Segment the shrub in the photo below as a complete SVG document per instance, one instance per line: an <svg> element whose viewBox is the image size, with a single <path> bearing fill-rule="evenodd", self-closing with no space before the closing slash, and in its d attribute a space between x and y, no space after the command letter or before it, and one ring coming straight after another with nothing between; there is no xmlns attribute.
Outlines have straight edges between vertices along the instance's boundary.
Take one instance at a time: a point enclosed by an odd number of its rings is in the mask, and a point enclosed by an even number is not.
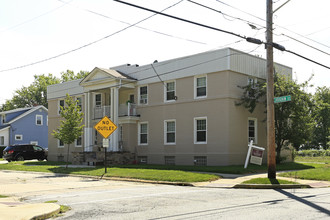
<svg viewBox="0 0 330 220"><path fill-rule="evenodd" d="M299 151L295 151L295 156L310 157L315 157L326 156L330 156L330 150L303 150Z"/></svg>

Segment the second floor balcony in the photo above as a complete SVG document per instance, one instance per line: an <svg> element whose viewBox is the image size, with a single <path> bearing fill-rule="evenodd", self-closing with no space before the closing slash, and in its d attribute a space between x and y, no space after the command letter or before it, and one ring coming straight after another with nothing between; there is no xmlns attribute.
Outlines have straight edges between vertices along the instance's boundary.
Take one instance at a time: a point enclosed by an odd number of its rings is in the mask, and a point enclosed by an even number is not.
<svg viewBox="0 0 330 220"><path fill-rule="evenodd" d="M137 116L136 108L136 104L128 103L126 104L120 104L118 109L118 113L119 117L126 116ZM109 105L107 106L98 106L93 109L93 118L94 120L98 119L102 119L104 116L108 116L110 119L111 113L111 106Z"/></svg>

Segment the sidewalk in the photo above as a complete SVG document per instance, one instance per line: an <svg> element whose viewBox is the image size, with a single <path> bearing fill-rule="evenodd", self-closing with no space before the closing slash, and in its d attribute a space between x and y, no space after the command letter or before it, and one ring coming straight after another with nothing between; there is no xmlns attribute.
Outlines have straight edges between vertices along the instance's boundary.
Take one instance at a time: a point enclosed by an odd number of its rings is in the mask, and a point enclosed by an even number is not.
<svg viewBox="0 0 330 220"><path fill-rule="evenodd" d="M10 219L15 220L20 220L41 219L45 219L50 217L60 212L60 207L58 204L52 203L45 203L31 204L22 202L16 197L8 197L6 198L0 198L0 220L6 220Z"/></svg>
<svg viewBox="0 0 330 220"><path fill-rule="evenodd" d="M212 182L207 182L197 183L193 186L202 187L227 188L241 188L236 186L238 185L245 181L255 178L267 178L267 173L259 174L246 175L224 174L218 173L217 175L224 177L220 179ZM330 183L329 181L309 180L296 179L292 178L281 177L277 175L277 179L281 179L296 182L300 184L300 188L304 185L311 186L307 188L317 188L330 187ZM264 186L264 188L275 188L274 185L265 185L257 184L260 186L255 188L261 188ZM253 184L246 184L244 185L249 185L249 187L242 187L245 188L254 188L253 186L257 186ZM277 174L280 173L279 171ZM292 186L294 185L289 185Z"/></svg>
<svg viewBox="0 0 330 220"><path fill-rule="evenodd" d="M60 207L58 204L52 203L37 203L33 204L29 203L25 203L16 197L9 197L5 198L0 198L0 220L4 220L11 219L15 220L44 219L48 218L53 215L59 213ZM197 187L222 188L250 188L248 189L256 188L261 189L271 188L275 188L279 185L257 185L252 184L239 187L242 182L255 178L263 178L267 177L267 173L261 174L244 175L226 174L221 174L217 173L216 175L222 176L222 178L218 180L211 182L189 183L182 184L166 182L160 182L140 180L127 179L126 181L143 182L145 183L160 184L185 185ZM330 187L330 182L326 181L308 180L303 180L291 178L279 177L277 179L283 179L300 183L301 184L307 185L313 188ZM126 179L118 178L103 178L110 180L124 181ZM78 176L81 178L92 178L89 176ZM288 187L298 187L293 185L288 185ZM74 177L79 175L67 175ZM4 161L0 161L0 163L7 163ZM285 188L282 184L280 188ZM298 186L300 189L303 185ZM29 190L28 186L25 190Z"/></svg>

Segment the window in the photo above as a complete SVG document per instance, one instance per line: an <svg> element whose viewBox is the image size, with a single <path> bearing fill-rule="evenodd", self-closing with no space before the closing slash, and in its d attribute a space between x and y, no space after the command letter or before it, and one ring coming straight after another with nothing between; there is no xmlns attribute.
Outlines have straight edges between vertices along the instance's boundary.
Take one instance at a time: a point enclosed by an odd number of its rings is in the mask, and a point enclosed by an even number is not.
<svg viewBox="0 0 330 220"><path fill-rule="evenodd" d="M36 125L43 125L43 115L36 115Z"/></svg>
<svg viewBox="0 0 330 220"><path fill-rule="evenodd" d="M205 156L195 156L194 159L194 165L201 166L206 166L207 164L207 157Z"/></svg>
<svg viewBox="0 0 330 220"><path fill-rule="evenodd" d="M58 111L59 115L61 113L62 109L63 107L64 109L65 101L63 100L59 100ZM61 107L62 107L62 108L61 109Z"/></svg>
<svg viewBox="0 0 330 220"><path fill-rule="evenodd" d="M78 97L76 98L77 104L78 108L79 106L80 111L82 111L82 97Z"/></svg>
<svg viewBox="0 0 330 220"><path fill-rule="evenodd" d="M15 135L15 140L18 141L22 141L23 139L23 135Z"/></svg>
<svg viewBox="0 0 330 220"><path fill-rule="evenodd" d="M196 77L195 80L195 98L202 98L207 96L207 80L206 76L202 76L204 77Z"/></svg>
<svg viewBox="0 0 330 220"><path fill-rule="evenodd" d="M94 144L97 145L98 143L98 132L99 131L95 130L94 135Z"/></svg>
<svg viewBox="0 0 330 220"><path fill-rule="evenodd" d="M139 103L142 104L147 104L148 102L148 87L146 86L142 86L144 87L140 87L139 90Z"/></svg>
<svg viewBox="0 0 330 220"><path fill-rule="evenodd" d="M164 144L175 144L176 140L176 121L174 120L167 120L165 121L164 122Z"/></svg>
<svg viewBox="0 0 330 220"><path fill-rule="evenodd" d="M194 118L194 143L197 144L206 144L207 142L207 118L205 117Z"/></svg>
<svg viewBox="0 0 330 220"><path fill-rule="evenodd" d="M168 82L166 83L165 92L165 101L171 101L176 100L175 91L175 82Z"/></svg>
<svg viewBox="0 0 330 220"><path fill-rule="evenodd" d="M147 164L148 163L148 159L147 156L138 156L138 163L141 164Z"/></svg>
<svg viewBox="0 0 330 220"><path fill-rule="evenodd" d="M64 146L64 142L62 140L58 140L58 148L63 148Z"/></svg>
<svg viewBox="0 0 330 220"><path fill-rule="evenodd" d="M102 95L100 94L96 94L95 97L95 107L101 107L102 105Z"/></svg>
<svg viewBox="0 0 330 220"><path fill-rule="evenodd" d="M129 102L131 103L135 103L135 101L134 94L130 94L129 97Z"/></svg>
<svg viewBox="0 0 330 220"><path fill-rule="evenodd" d="M148 143L148 123L146 122L144 122L139 124L139 145L147 145Z"/></svg>
<svg viewBox="0 0 330 220"><path fill-rule="evenodd" d="M175 165L175 156L165 156L164 160L165 158L165 165Z"/></svg>
<svg viewBox="0 0 330 220"><path fill-rule="evenodd" d="M255 145L256 143L257 145L257 119L255 118L248 118L248 142L250 143L251 139Z"/></svg>
<svg viewBox="0 0 330 220"><path fill-rule="evenodd" d="M3 124L6 123L6 115L2 115L2 122Z"/></svg>
<svg viewBox="0 0 330 220"><path fill-rule="evenodd" d="M5 142L4 136L0 136L0 146L4 146L5 145L4 140Z"/></svg>
<svg viewBox="0 0 330 220"><path fill-rule="evenodd" d="M76 147L81 147L82 145L82 138L80 135L80 137L76 139Z"/></svg>
<svg viewBox="0 0 330 220"><path fill-rule="evenodd" d="M251 85L252 90L248 91L248 97L255 98L255 92L257 81L257 79L256 78L248 77L248 81L247 83L250 87Z"/></svg>
<svg viewBox="0 0 330 220"><path fill-rule="evenodd" d="M30 141L30 144L34 145L38 145L38 141Z"/></svg>

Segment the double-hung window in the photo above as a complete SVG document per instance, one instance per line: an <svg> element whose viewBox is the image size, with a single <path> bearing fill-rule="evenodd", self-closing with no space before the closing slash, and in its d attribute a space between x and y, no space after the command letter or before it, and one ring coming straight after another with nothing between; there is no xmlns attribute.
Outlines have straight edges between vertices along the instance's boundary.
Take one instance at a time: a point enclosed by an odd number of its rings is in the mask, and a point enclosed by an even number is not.
<svg viewBox="0 0 330 220"><path fill-rule="evenodd" d="M77 106L81 112L82 110L82 97L77 97L76 100Z"/></svg>
<svg viewBox="0 0 330 220"><path fill-rule="evenodd" d="M176 99L175 92L175 83L174 81L172 82L166 82L165 93L165 101L172 101Z"/></svg>
<svg viewBox="0 0 330 220"><path fill-rule="evenodd" d="M36 115L36 125L38 125L42 126L43 124L43 115Z"/></svg>
<svg viewBox="0 0 330 220"><path fill-rule="evenodd" d="M164 143L167 144L175 144L176 142L176 121L174 120L168 120L164 121Z"/></svg>
<svg viewBox="0 0 330 220"><path fill-rule="evenodd" d="M139 145L147 145L148 143L148 123L146 122L143 122L139 123L139 141L138 139Z"/></svg>
<svg viewBox="0 0 330 220"><path fill-rule="evenodd" d="M199 118L194 118L194 143L197 144L206 144L207 142L207 118L205 117L197 117Z"/></svg>
<svg viewBox="0 0 330 220"><path fill-rule="evenodd" d="M64 109L65 101L66 100L61 99L60 101L59 99L58 113L60 114L62 110L63 107Z"/></svg>
<svg viewBox="0 0 330 220"><path fill-rule="evenodd" d="M195 98L205 98L207 95L207 77L205 76L201 76L199 77L195 77Z"/></svg>
<svg viewBox="0 0 330 220"><path fill-rule="evenodd" d="M142 104L147 104L148 102L148 87L146 86L141 86L143 87L139 87L139 103Z"/></svg>
<svg viewBox="0 0 330 220"><path fill-rule="evenodd" d="M102 95L100 94L96 94L95 97L95 107L100 108L102 105Z"/></svg>
<svg viewBox="0 0 330 220"><path fill-rule="evenodd" d="M248 142L250 143L251 139L255 145L256 143L257 145L257 119L255 118L248 118Z"/></svg>
<svg viewBox="0 0 330 220"><path fill-rule="evenodd" d="M81 147L82 145L82 136L81 136L77 138L76 141L76 147Z"/></svg>

